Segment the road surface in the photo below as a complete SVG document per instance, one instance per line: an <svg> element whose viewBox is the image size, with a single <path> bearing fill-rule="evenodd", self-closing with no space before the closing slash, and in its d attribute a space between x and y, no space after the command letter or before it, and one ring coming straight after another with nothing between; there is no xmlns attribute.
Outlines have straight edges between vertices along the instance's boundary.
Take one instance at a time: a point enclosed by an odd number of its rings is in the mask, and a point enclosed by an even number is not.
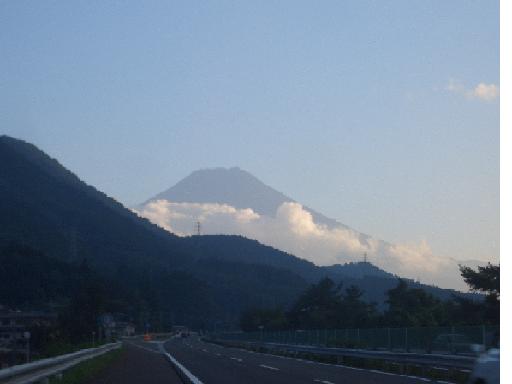
<svg viewBox="0 0 512 384"><path fill-rule="evenodd" d="M98 375L87 381L87 384L140 384L144 383L153 384L181 384L182 382L170 364L168 359L157 348L154 353L148 348L140 347L130 343L124 343L124 350L122 356L107 368L101 371Z"/></svg>
<svg viewBox="0 0 512 384"><path fill-rule="evenodd" d="M320 383L325 384L414 384L431 382L427 379L335 365L319 363L297 359L275 356L237 349L224 347L204 342L195 337L176 338L163 343L158 347L155 343L150 348L162 348L172 356L204 384L275 384L279 383L310 384Z"/></svg>

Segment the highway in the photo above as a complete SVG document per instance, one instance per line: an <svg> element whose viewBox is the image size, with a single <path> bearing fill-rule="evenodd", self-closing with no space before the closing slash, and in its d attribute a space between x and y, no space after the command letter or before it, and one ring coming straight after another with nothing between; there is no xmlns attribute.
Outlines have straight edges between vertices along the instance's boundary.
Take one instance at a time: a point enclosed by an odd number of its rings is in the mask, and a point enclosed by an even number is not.
<svg viewBox="0 0 512 384"><path fill-rule="evenodd" d="M140 343L132 343L124 342L124 350L121 358L112 363L109 367L85 382L84 384L139 384L143 383L158 384L181 384L182 382L164 355L153 345L145 346Z"/></svg>
<svg viewBox="0 0 512 384"><path fill-rule="evenodd" d="M148 343L138 342L141 348L147 348L164 353L168 353L189 371L203 384L253 384L267 383L271 384L284 383L307 383L340 384L344 383L365 384L413 384L429 382L428 379L386 373L382 372L314 362L297 359L264 354L238 349L225 347L203 342L196 337L175 338L162 343Z"/></svg>

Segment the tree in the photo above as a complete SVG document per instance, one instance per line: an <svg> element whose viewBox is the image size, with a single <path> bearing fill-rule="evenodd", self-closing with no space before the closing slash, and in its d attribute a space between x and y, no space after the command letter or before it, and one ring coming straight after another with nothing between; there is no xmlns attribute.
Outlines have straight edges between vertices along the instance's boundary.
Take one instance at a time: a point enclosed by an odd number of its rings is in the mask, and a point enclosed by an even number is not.
<svg viewBox="0 0 512 384"><path fill-rule="evenodd" d="M355 328L373 325L377 318L375 304L365 302L362 298L364 292L359 287L352 285L345 290L341 304L341 310L339 314L339 322L338 326L343 327Z"/></svg>
<svg viewBox="0 0 512 384"><path fill-rule="evenodd" d="M471 290L493 295L499 300L500 288L500 265L494 265L489 263L485 266L478 266L478 271L466 266L459 265L460 272L465 282L469 285Z"/></svg>
<svg viewBox="0 0 512 384"><path fill-rule="evenodd" d="M389 306L384 316L384 320L388 325L397 326L434 326L439 325L442 308L440 300L434 297L422 289L414 288L409 288L407 283L404 279L399 279L398 285L387 292L388 298L387 303Z"/></svg>
<svg viewBox="0 0 512 384"><path fill-rule="evenodd" d="M466 266L459 265L460 272L464 280L469 286L472 291L481 292L486 295L483 307L485 321L492 324L499 324L500 316L500 265L494 265L489 263L485 266L478 266L478 271Z"/></svg>
<svg viewBox="0 0 512 384"><path fill-rule="evenodd" d="M317 283L310 286L297 300L288 314L291 325L296 328L312 329L333 328L337 325L342 298L340 293L341 285L336 286L334 282L328 278L324 278Z"/></svg>
<svg viewBox="0 0 512 384"><path fill-rule="evenodd" d="M247 332L256 331L259 329L264 329L270 331L274 331L287 329L288 325L286 317L284 313L281 309L255 309L243 312L240 318L240 326L242 330Z"/></svg>
<svg viewBox="0 0 512 384"><path fill-rule="evenodd" d="M80 278L67 306L63 308L59 316L60 327L72 343L76 343L90 340L92 332L97 332L98 317L105 312L107 305L107 290L103 282L91 269L88 264L87 260L84 259L80 266Z"/></svg>

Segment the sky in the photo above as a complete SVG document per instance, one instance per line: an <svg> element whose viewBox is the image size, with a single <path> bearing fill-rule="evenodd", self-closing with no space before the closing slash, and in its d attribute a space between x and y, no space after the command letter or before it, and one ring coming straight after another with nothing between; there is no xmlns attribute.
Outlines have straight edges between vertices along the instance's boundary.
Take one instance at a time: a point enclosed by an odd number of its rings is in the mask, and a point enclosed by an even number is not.
<svg viewBox="0 0 512 384"><path fill-rule="evenodd" d="M220 166L239 166L301 203L358 230L389 242L428 244L433 254L443 257L499 261L499 1L401 1L310 1L208 2L186 1L137 2L121 1L0 1L0 133L31 141L86 181L130 207L175 184L195 169Z"/></svg>

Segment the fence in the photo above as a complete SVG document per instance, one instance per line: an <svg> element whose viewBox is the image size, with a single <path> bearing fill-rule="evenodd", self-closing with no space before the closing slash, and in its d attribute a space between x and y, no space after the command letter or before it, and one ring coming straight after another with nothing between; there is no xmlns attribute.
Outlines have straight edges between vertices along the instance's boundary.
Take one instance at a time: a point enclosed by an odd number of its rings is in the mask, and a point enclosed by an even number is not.
<svg viewBox="0 0 512 384"><path fill-rule="evenodd" d="M478 344L487 347L497 344L499 335L499 326L483 326L426 327L384 328L336 329L308 330L267 331L263 329L255 332L240 332L218 333L209 336L213 339L231 341L243 341L331 347L356 348L404 352L454 354L463 353L471 353L471 345Z"/></svg>

